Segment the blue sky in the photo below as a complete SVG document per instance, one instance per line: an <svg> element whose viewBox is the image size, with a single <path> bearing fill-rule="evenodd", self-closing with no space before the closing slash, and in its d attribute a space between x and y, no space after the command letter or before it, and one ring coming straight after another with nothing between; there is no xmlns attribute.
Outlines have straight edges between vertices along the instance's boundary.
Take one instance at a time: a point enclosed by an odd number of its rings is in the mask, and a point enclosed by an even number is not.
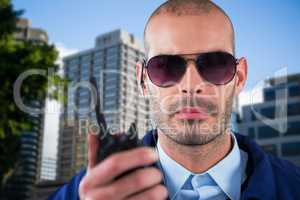
<svg viewBox="0 0 300 200"><path fill-rule="evenodd" d="M283 67L287 67L287 73L300 73L300 0L267 0L263 1L259 0L213 0L226 11L231 18L235 27L236 35L236 49L237 57L243 56L247 58L249 67L248 74L248 79L245 90L244 96L240 101L243 105L253 101L257 101L261 96L256 97L252 90L265 79L271 76ZM24 9L26 18L30 19L33 27L39 27L45 29L48 33L51 42L57 44L62 54L66 55L75 51L92 48L97 35L119 28L121 28L133 34L142 40L144 26L149 16L154 9L165 0L85 0L13 0L13 3L17 9ZM44 155L56 158L59 117L59 106L56 102L47 102L47 108L54 111L47 112L45 119Z"/></svg>
<svg viewBox="0 0 300 200"><path fill-rule="evenodd" d="M249 69L249 77L245 88L248 90L252 88L260 81L273 74L276 71L283 67L288 67L288 73L300 72L300 0L268 0L264 1L256 0L247 1L243 0L215 0L215 2L225 10L231 18L235 27L236 35L237 57L244 56L248 59ZM67 48L82 50L90 48L94 46L94 40L97 35L114 29L121 28L129 32L142 39L143 28L149 15L163 0L128 0L124 1L116 0L89 0L85 1L81 0L50 0L46 1L32 0L12 0L17 9L25 9L25 16L31 20L33 26L45 29L48 33L52 42L63 44Z"/></svg>

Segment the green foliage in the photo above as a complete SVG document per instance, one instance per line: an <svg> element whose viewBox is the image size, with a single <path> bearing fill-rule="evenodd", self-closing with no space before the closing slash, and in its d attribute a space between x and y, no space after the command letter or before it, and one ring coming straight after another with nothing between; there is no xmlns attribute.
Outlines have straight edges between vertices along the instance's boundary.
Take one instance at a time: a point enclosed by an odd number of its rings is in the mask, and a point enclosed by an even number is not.
<svg viewBox="0 0 300 200"><path fill-rule="evenodd" d="M28 76L23 82L21 86L20 92L24 105L36 100L44 102L46 96L53 98L58 98L59 90L58 86L62 86L62 88L66 85L66 81L56 74L58 70L59 66L55 64L58 54L54 46L43 43L39 43L28 41L14 41L13 33L17 31L16 24L18 18L22 13L22 11L14 11L12 6L9 0L0 0L0 106L0 162L0 182L2 187L7 177L11 172L17 162L17 149L19 142L19 136L23 131L30 130L33 125L28 113L23 112L16 104L14 98L14 85L19 76L26 71L33 69L44 70L47 76L35 75ZM51 77L47 77L48 73L48 69L54 73ZM49 94L47 94L47 88L51 89Z"/></svg>
<svg viewBox="0 0 300 200"><path fill-rule="evenodd" d="M10 0L0 0L0 40L4 40L2 39L7 36L12 34L13 32L17 30L16 25L17 20L19 16L24 12L22 11L15 11L14 12L13 7L10 3Z"/></svg>
<svg viewBox="0 0 300 200"><path fill-rule="evenodd" d="M17 106L15 103L13 93L14 84L20 75L28 70L34 69L43 70L48 73L49 68L55 72L58 70L58 66L54 64L58 54L57 53L54 46L50 46L46 44L37 44L30 42L23 42L21 43L15 43L13 48L0 48L0 79L2 83L0 86L0 105L6 105L0 107L0 111L2 114L0 121L0 127L4 127L4 124L8 125L10 129L14 130L13 133L17 133L23 129L24 123L31 123L28 119L27 113L23 113ZM21 88L21 97L24 102L29 102L37 100L43 101L45 99L48 86L48 76L32 75L25 79ZM63 80L57 75L56 75L51 78L56 80L56 82L50 81L56 84ZM5 132L0 130L0 138L5 136Z"/></svg>

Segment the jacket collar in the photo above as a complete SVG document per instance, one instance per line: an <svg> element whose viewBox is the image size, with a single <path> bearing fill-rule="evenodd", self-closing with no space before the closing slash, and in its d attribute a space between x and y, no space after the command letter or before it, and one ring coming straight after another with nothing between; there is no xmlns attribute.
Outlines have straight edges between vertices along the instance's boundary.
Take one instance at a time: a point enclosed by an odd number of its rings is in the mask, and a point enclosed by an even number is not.
<svg viewBox="0 0 300 200"><path fill-rule="evenodd" d="M236 137L238 144L239 148L248 153L248 161L246 170L247 178L242 187L241 199L252 199L250 200L257 199L276 199L274 192L275 191L274 177L271 165L267 156L259 146L253 141L248 138L237 133L234 133ZM157 130L153 129L146 133L142 141L143 145L148 146L155 147L157 139ZM156 163L155 166L158 167L158 163Z"/></svg>

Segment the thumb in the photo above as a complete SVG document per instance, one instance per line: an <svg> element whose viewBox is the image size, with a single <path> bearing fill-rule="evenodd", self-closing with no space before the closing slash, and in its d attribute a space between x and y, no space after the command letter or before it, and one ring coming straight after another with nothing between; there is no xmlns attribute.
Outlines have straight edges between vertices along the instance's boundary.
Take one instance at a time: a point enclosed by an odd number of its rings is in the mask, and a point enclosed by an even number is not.
<svg viewBox="0 0 300 200"><path fill-rule="evenodd" d="M98 136L94 133L90 131L88 134L87 138L88 140L88 170L89 170L95 167L97 163L97 154L100 144L99 146L99 141Z"/></svg>

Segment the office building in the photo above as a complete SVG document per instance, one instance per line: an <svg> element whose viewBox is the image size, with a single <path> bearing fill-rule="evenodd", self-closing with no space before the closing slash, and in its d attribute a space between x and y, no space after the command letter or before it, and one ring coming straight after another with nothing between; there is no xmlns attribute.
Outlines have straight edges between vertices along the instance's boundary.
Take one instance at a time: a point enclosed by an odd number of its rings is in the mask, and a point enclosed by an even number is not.
<svg viewBox="0 0 300 200"><path fill-rule="evenodd" d="M38 28L31 27L31 23L28 19L22 18L20 18L17 22L17 28L19 29L18 32L14 33L14 38L18 41L29 41L39 43L45 42L43 43L48 43L48 39L49 40L47 32L42 29Z"/></svg>
<svg viewBox="0 0 300 200"><path fill-rule="evenodd" d="M270 153L291 161L300 167L300 74L293 74L291 75L268 79L266 82L266 86L263 91L264 101L261 103L244 106L242 110L242 121L238 126L239 132L249 136L258 142L266 152Z"/></svg>
<svg viewBox="0 0 300 200"><path fill-rule="evenodd" d="M64 58L64 71L65 77L71 80L67 93L67 102L63 107L61 119L59 138L58 161L58 177L64 180L68 179L77 171L86 165L87 156L86 131L87 124L85 123L88 118L89 122L95 122L96 115L91 106L92 100L90 91L86 86L91 76L96 78L102 102L101 106L105 116L109 129L113 132L122 132L128 129L131 122L135 122L138 129L139 137L143 136L149 125L149 113L148 103L139 92L135 71L136 62L142 61L144 54L142 46L139 42L133 35L121 30L116 30L96 37L95 47Z"/></svg>
<svg viewBox="0 0 300 200"><path fill-rule="evenodd" d="M41 153L42 147L43 130L44 118L39 115L34 114L30 114L30 118L33 123L33 128L30 130L22 132L20 139L19 154L18 162L15 169L13 174L8 181L4 193L5 199L30 199L36 183L40 176ZM31 106L35 105L39 109L43 107L42 101L34 101Z"/></svg>

